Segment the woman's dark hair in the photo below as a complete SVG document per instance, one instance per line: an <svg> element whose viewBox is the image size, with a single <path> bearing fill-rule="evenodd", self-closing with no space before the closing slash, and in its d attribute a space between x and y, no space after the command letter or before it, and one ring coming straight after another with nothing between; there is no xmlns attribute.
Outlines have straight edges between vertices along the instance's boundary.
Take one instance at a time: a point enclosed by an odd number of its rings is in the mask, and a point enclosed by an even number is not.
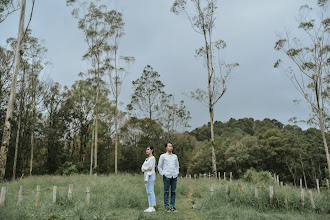
<svg viewBox="0 0 330 220"><path fill-rule="evenodd" d="M152 149L152 154L154 154L154 150L153 146L149 146L145 148L150 148L151 151Z"/></svg>

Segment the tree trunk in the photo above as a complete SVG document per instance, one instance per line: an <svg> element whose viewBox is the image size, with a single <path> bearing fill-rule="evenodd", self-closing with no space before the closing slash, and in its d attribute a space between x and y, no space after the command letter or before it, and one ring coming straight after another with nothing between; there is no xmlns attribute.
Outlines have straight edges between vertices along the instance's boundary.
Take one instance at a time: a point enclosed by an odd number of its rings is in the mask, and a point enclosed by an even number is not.
<svg viewBox="0 0 330 220"><path fill-rule="evenodd" d="M209 49L211 45L207 42L207 35L206 30L204 24L203 27L203 32L205 44L205 48L208 74L208 86L209 104L210 124L211 133L212 155L212 171L214 175L214 177L217 177L216 158L214 146L215 146L214 134L213 123L213 118L214 114L213 109L213 98L211 88L211 81L212 83L211 74L211 67L212 69L210 62L211 64L210 57L210 49Z"/></svg>
<svg viewBox="0 0 330 220"><path fill-rule="evenodd" d="M24 21L26 2L26 0L22 0L21 11L19 25L17 41L15 57L13 75L11 84L10 93L6 115L5 124L3 132L2 142L0 152L0 179L3 179L5 175L6 164L7 158L7 153L9 144L11 128L11 123L14 105L16 92L16 87L18 71L20 66L20 56L21 44L23 36Z"/></svg>
<svg viewBox="0 0 330 220"><path fill-rule="evenodd" d="M97 74L97 85L96 98L95 115L95 150L94 159L95 157L94 166L94 175L97 175L97 161L98 143L98 99L99 93L100 75L99 63L98 61Z"/></svg>
<svg viewBox="0 0 330 220"><path fill-rule="evenodd" d="M17 131L15 150L14 162L13 169L13 173L12 180L14 181L16 177L16 173L17 159L18 150L19 140L20 135L21 119L21 114L19 115L18 126ZM21 106L20 107L21 109Z"/></svg>
<svg viewBox="0 0 330 220"><path fill-rule="evenodd" d="M330 159L329 152L326 139L325 134L324 118L322 113L320 109L320 125L322 136L324 147L326 155L327 162L328 168L328 175L330 178Z"/></svg>
<svg viewBox="0 0 330 220"><path fill-rule="evenodd" d="M33 165L34 148L34 138L35 122L35 108L36 104L35 95L34 81L34 79L33 78L32 84L33 88L32 88L34 91L33 90L32 103L32 120L31 137L31 147L30 164L30 171L29 175L31 176L32 175ZM33 75L33 71L32 74ZM31 76L33 77L35 76Z"/></svg>
<svg viewBox="0 0 330 220"><path fill-rule="evenodd" d="M94 138L94 127L93 125L92 134L91 148L91 152L90 167L90 175L92 175L93 171L93 146L94 142L93 144Z"/></svg>
<svg viewBox="0 0 330 220"><path fill-rule="evenodd" d="M117 49L115 49L115 69L116 73L115 84L115 93L116 91L115 98L115 174L117 174L117 160L118 142L118 80L117 63Z"/></svg>

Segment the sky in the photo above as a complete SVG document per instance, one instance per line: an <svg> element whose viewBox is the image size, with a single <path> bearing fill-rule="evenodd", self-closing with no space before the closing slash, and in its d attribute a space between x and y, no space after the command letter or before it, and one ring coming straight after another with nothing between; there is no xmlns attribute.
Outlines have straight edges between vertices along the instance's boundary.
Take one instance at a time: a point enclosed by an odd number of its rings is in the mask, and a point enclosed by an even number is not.
<svg viewBox="0 0 330 220"><path fill-rule="evenodd" d="M278 35L284 32L285 28L290 30L297 27L297 18L299 7L306 1L300 0L218 0L218 5L214 35L212 39L222 39L228 44L223 56L227 62L237 62L241 65L235 69L228 83L228 88L225 94L215 106L214 120L225 122L232 118L239 119L247 117L262 120L266 118L275 119L287 125L290 118L295 116L302 120L308 118L309 109L284 73L273 67L277 59L283 58L283 54L274 50L275 42L279 39ZM207 89L207 72L201 60L195 57L195 50L203 45L202 35L194 32L186 18L172 13L169 9L175 0L113 0L104 2L108 7L122 12L125 24L125 35L120 43L120 55L127 56L134 56L136 60L127 77L120 98L122 104L119 108L123 110L130 101L130 96L133 92L131 82L140 77L145 66L150 65L161 75L160 79L165 85L165 91L174 95L176 103L183 99L192 117L190 124L193 129L209 122L208 108L184 94L200 88ZM81 79L77 74L89 68L88 62L82 60L82 56L87 49L83 34L78 28L76 19L72 17L71 12L72 8L66 6L65 0L37 0L35 6L32 20L30 25L33 35L43 41L43 45L48 49L47 59L53 64L44 71L43 75L63 85L71 86L75 81ZM5 40L10 37L17 37L19 12L13 14L0 24L0 46L6 46ZM30 14L31 6L31 0L27 0L26 22ZM303 101L298 105L292 101L296 99ZM305 129L305 124L298 124Z"/></svg>

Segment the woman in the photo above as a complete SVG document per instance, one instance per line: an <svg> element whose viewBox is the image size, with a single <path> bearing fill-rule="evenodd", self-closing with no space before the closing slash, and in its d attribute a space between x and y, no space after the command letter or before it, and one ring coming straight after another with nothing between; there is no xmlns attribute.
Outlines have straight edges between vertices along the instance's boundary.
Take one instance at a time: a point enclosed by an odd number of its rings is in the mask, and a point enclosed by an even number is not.
<svg viewBox="0 0 330 220"><path fill-rule="evenodd" d="M143 212L153 212L157 210L155 208L156 204L154 189L154 185L156 177L155 168L156 161L154 156L153 155L154 150L152 146L150 146L146 148L146 153L148 156L148 157L144 162L141 168L141 171L144 172L144 180L148 197L149 207Z"/></svg>

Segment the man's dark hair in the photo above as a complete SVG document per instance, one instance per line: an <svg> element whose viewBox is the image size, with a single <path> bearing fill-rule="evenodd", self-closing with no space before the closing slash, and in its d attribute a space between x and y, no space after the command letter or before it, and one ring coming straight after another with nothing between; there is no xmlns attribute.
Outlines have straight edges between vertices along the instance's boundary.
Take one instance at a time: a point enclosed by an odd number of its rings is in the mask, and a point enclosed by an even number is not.
<svg viewBox="0 0 330 220"><path fill-rule="evenodd" d="M165 149L169 143L170 144L172 145L173 144L169 142L165 144Z"/></svg>

